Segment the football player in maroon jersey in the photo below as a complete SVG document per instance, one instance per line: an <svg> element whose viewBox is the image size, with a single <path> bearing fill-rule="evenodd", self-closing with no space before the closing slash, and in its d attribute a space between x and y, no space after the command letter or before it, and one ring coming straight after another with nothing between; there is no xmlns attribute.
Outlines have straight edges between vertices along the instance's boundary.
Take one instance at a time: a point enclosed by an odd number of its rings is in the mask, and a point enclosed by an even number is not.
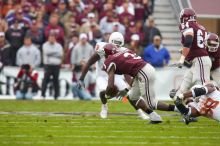
<svg viewBox="0 0 220 146"><path fill-rule="evenodd" d="M97 43L95 48L95 52L88 60L85 66L84 66L81 74L80 79L78 82L78 87L80 88L84 86L83 83L84 85L83 81L89 69L93 64L97 62L96 67L97 81L96 83L100 98L102 103L100 115L101 118L107 118L108 112L107 99L105 95L105 90L107 86L108 78L108 77L107 73L102 70L103 64L104 64L105 56L106 53L104 49L103 50L103 46L107 44L106 42L100 42L98 43ZM128 89L127 91L128 86L126 82L127 81L129 85L131 81L131 78L127 76L124 77L126 77L126 81L125 82L121 75L116 75L115 78L116 81L115 84L118 88L121 91L118 93L118 97L122 97L127 94ZM118 32L114 32L110 35L109 39L109 43L114 44L117 46L118 50L122 51L128 49L123 47L124 43L124 38L122 34ZM134 107L138 114L140 118L144 119L145 120L149 119L149 118L142 110L132 103L131 103L130 99L128 99L131 105Z"/></svg>
<svg viewBox="0 0 220 146"><path fill-rule="evenodd" d="M166 111L174 111L176 106L172 105L168 105L162 102L155 99L155 95L153 87L154 86L155 76L155 69L148 63L141 59L141 57L136 55L135 53L127 49L128 50L122 51L118 51L116 46L112 44L108 44L104 46L103 46L106 53L105 57L106 57L103 68L108 74L109 78L108 81L108 85L106 89L106 96L110 96L111 92L114 88L114 80L115 74L119 74L120 75L125 74L129 75L133 77L133 82L128 94L129 98L136 106L140 108L144 111L149 115L151 121L150 122L154 124L162 122L162 118L155 112L152 110L156 109ZM139 98L142 97L144 98Z"/></svg>
<svg viewBox="0 0 220 146"><path fill-rule="evenodd" d="M218 84L219 87L220 85L220 54L219 39L218 35L217 35L213 33L209 33L205 41L205 44L207 48L207 50L212 62L211 72L211 76L214 81Z"/></svg>
<svg viewBox="0 0 220 146"><path fill-rule="evenodd" d="M205 38L207 35L206 29L196 21L196 14L194 10L190 8L186 8L181 11L180 16L180 21L181 23L179 27L182 36L182 40L181 42L183 46L182 50L182 54L178 63L178 67L182 67L182 66L185 60L186 61L193 63L189 70L185 73L184 78L177 93L178 94L179 94L188 90L191 86L195 84L199 84L201 85L207 81L211 80L210 79L211 60L210 59L207 51L205 45Z"/></svg>

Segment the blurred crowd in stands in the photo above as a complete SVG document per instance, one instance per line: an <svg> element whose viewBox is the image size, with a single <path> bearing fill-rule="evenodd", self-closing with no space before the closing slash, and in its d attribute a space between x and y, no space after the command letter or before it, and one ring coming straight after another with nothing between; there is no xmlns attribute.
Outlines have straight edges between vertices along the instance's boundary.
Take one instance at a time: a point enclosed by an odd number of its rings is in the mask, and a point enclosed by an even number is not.
<svg viewBox="0 0 220 146"><path fill-rule="evenodd" d="M97 42L104 41L108 42L109 35L113 32L117 31L123 33L125 40L125 46L133 50L144 59L157 67L162 67L168 63L170 58L168 53L161 43L162 37L160 31L155 26L153 17L151 16L154 10L154 0L0 0L0 62L6 66L21 66L25 64L30 64L31 68L44 67L45 71L45 76L43 81L42 88L46 88L51 75L56 85L59 72L60 67L71 68L73 71L73 82L77 80L77 72L80 72L83 65L94 51L94 47ZM90 93L93 93L95 81L91 74L86 83ZM45 89L42 89L42 96L45 96ZM57 70L56 74L50 70ZM59 93L55 93L56 98ZM50 43L54 44L56 45L50 45ZM57 89L60 87L54 87Z"/></svg>

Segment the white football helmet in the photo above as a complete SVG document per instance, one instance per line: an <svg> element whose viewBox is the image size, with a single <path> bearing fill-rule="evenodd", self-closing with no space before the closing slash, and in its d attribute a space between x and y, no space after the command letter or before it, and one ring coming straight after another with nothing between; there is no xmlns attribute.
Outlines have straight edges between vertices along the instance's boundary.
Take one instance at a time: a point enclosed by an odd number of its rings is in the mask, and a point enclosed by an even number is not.
<svg viewBox="0 0 220 146"><path fill-rule="evenodd" d="M115 32L111 33L111 34L109 38L109 43L111 43L117 46L118 46L122 47L124 44L124 39L123 35L119 32Z"/></svg>

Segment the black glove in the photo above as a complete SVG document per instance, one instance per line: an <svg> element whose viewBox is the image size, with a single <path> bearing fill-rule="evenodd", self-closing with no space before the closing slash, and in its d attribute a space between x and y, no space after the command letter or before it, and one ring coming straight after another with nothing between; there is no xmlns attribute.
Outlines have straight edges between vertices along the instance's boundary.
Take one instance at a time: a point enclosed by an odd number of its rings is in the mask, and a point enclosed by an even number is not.
<svg viewBox="0 0 220 146"><path fill-rule="evenodd" d="M119 91L119 94L118 92L117 98L118 100L122 100L123 97L127 95L127 92L130 91L126 88L123 90Z"/></svg>
<svg viewBox="0 0 220 146"><path fill-rule="evenodd" d="M178 90L176 89L172 89L169 94L170 98L174 99L173 98L175 97L176 93Z"/></svg>

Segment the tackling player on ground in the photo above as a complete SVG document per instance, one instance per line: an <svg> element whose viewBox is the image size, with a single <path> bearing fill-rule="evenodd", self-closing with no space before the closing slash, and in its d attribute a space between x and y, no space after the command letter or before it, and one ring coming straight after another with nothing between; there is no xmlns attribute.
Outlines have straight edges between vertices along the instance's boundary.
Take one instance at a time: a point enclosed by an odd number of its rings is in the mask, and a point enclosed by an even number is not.
<svg viewBox="0 0 220 146"><path fill-rule="evenodd" d="M101 118L107 118L108 107L107 104L107 99L105 95L105 90L107 86L108 80L108 75L102 69L104 63L105 57L105 52L102 47L108 43L103 42L99 42L98 44L97 42L95 49L95 53L90 58L86 64L83 68L80 78L80 79L78 82L79 87L83 86L83 81L88 71L89 67L96 63L96 70L97 76L96 85L98 89L100 98L102 103L101 111L100 114ZM122 34L118 32L114 32L110 35L109 39L109 43L115 44L117 46L118 50L123 51L127 49L127 48L122 47L124 44L124 38ZM120 91L120 96L126 95L126 94L128 90L127 89L129 86L125 81L122 75L116 75L115 78L115 84L118 88ZM137 111L139 115L142 119L149 119L149 117L143 113L143 111L135 106L136 105L132 105ZM129 102L131 101L128 98ZM129 78L126 79L129 80ZM127 81L130 82L132 81Z"/></svg>
<svg viewBox="0 0 220 146"><path fill-rule="evenodd" d="M188 124L189 124L190 120L190 117L195 117L202 116L206 117L211 118L220 122L220 93L217 87L213 86L215 85L211 83L210 84L204 85L196 85L192 87L192 90L187 91L174 97L175 102L174 102L180 112L184 115L185 123ZM186 98L191 98L192 96L195 100L196 96L198 101L195 101L189 106L190 107L184 105L182 101L188 99Z"/></svg>

